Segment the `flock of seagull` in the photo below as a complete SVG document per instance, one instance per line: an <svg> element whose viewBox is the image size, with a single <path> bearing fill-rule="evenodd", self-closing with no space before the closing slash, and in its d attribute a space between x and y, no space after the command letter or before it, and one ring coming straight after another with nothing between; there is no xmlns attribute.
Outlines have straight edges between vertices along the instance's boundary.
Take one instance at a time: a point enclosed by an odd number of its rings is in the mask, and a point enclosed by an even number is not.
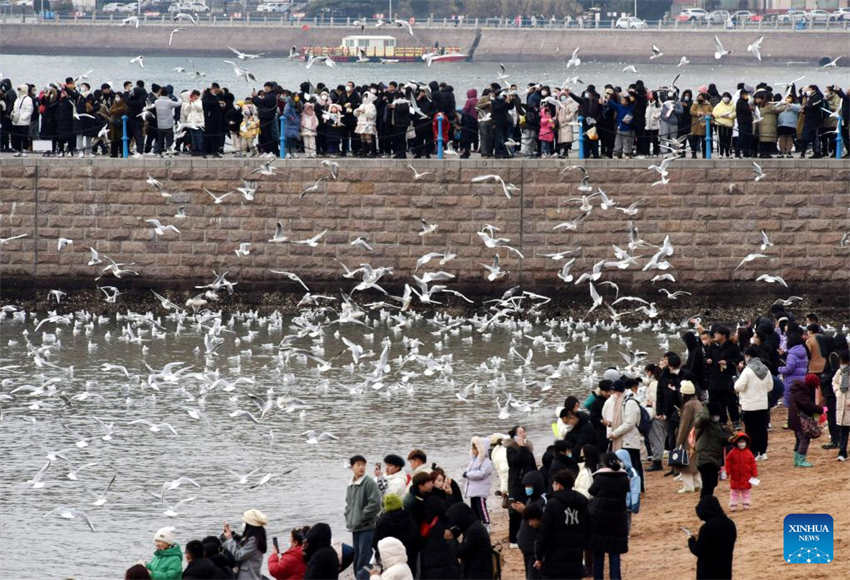
<svg viewBox="0 0 850 580"><path fill-rule="evenodd" d="M225 422L263 430L286 423L307 445L330 444L342 437L321 429L299 429L300 423L322 414L323 398L414 395L419 380L453 393L458 404L493 405L499 420L541 410L552 387L570 382L592 387L611 341L620 347L626 365L636 372L647 353L634 349L634 333L653 333L660 349L665 351L682 324L661 322L661 306L651 297L620 295L619 285L606 278L606 272L636 269L654 274L647 287L676 282L672 261L676 251L668 234L653 242L642 239L634 220L640 212L639 201L623 207L595 183L585 166L564 165L561 176L579 175L576 197L565 200L580 212L577 218L553 225L553 231L576 231L597 212L621 212L627 220L627 236L587 272L573 271L581 247L557 248L543 256L556 262L559 284L587 287L591 305L582 318L547 318L546 307L552 298L514 286L498 297L479 302L448 286L457 276L446 270L457 256L448 248L432 248L417 259L411 276L398 296L382 286L393 275L393 267L367 263L375 244L363 235L349 241L352 251L364 256L356 269L339 262L342 289L336 294L315 294L297 272L273 269L293 292L303 290L295 316L238 311L228 314L218 306L224 294L233 295L239 283L220 273L182 303L152 290L158 304L156 311L136 312L121 304L119 282L140 274L133 263L117 261L91 246L85 255L96 282L112 277L115 285L99 285L109 316L83 310L59 312L65 292L56 288L48 294L58 307L43 314L8 304L0 307L0 331L14 357L0 367L0 421L28 423L31 433L56 421L63 427L38 443L44 452L41 465L24 484L36 491L55 486L58 479L75 483L62 504L45 511L45 516L84 520L90 529L96 529L96 511L112 499L122 479L120 472L89 476L121 450L115 440L137 438L146 431L156 437L178 437L187 422ZM196 496L179 495L178 488L208 486L200 477L174 473L155 490L142 490L154 501L150 511L171 518L180 517ZM492 283L507 278L504 260L525 258L496 225L483 224L476 236L493 255L492 263L482 263L483 278ZM453 347L492 340L495 332L500 338L491 344L495 354L474 369L479 379L463 387L455 385ZM211 204L222 204L230 195L240 195L240 203L253 203L266 178L275 176L278 169L270 159L251 171L235 191L209 194ZM195 361L171 360L158 369L146 362L152 348L165 349L176 340L193 341ZM244 474L232 473L235 484L251 490L281 480L286 473L258 466ZM297 241L280 221L267 244L296 244L317 248L327 230ZM497 174L483 174L470 180L510 199L520 189ZM240 367L255 355L250 345L261 337L268 340L258 348L267 364L260 371L274 382L243 374ZM86 357L67 364L64 344L83 334L87 338ZM765 258L773 243L763 230L758 250L742 258L735 271ZM326 175L302 191L302 198L323 182L339 179L343 170L337 161L322 161ZM146 220L154 237L181 235L181 229L154 217ZM170 203L172 186L148 175L151 193ZM438 223L421 218L419 234L426 245L440 232ZM670 302L691 294L686 290L662 287L651 291ZM433 307L456 299L474 314L453 314ZM109 355L117 342L135 350L130 360L118 361ZM168 401L174 411L167 418L143 401ZM237 260L250 255L254 244L241 241L234 250ZM755 280L788 286L778 274L762 273ZM73 251L75 240L59 236L57 252ZM414 181L427 180L431 174L409 165ZM667 177L671 159L648 169ZM0 240L0 248L25 236L18 234ZM104 405L118 391L124 404ZM87 448L96 461L85 461L77 455ZM533 359L548 356L554 361L537 367ZM180 206L173 220L186 220L185 206ZM230 358L220 353L233 349L240 353ZM219 368L223 358L229 366L228 372Z"/></svg>

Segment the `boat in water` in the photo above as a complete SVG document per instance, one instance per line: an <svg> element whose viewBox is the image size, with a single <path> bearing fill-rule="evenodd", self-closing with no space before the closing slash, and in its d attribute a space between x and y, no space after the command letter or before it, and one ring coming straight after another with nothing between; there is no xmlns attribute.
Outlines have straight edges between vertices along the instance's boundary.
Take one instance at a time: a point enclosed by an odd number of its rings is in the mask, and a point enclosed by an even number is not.
<svg viewBox="0 0 850 580"><path fill-rule="evenodd" d="M302 48L306 60L311 55L315 57L329 57L336 62L374 62L388 64L404 62L423 62L430 66L434 63L447 62L456 62L469 60L469 56L458 47L438 47L398 46L396 38L388 35L353 35L343 37L340 46L334 47L310 46Z"/></svg>

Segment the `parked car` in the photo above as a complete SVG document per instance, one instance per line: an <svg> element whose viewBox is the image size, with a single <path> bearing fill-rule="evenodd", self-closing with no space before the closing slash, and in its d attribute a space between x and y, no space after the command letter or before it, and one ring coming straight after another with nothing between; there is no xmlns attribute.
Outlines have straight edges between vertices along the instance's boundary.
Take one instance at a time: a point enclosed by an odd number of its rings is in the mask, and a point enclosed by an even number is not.
<svg viewBox="0 0 850 580"><path fill-rule="evenodd" d="M718 25L725 25L731 22L730 18L731 18L729 11L725 10L716 10L709 13L707 17L707 21L711 24Z"/></svg>
<svg viewBox="0 0 850 580"><path fill-rule="evenodd" d="M619 29L643 29L647 27L647 23L645 20L632 16L623 16L618 18L614 26Z"/></svg>
<svg viewBox="0 0 850 580"><path fill-rule="evenodd" d="M198 1L186 2L185 1L171 4L168 10L169 13L174 14L183 12L188 13L204 13L209 12L209 7L203 2Z"/></svg>
<svg viewBox="0 0 850 580"><path fill-rule="evenodd" d="M850 8L846 7L840 8L831 13L831 21L850 21Z"/></svg>
<svg viewBox="0 0 850 580"><path fill-rule="evenodd" d="M805 11L796 9L790 9L783 13L779 14L776 18L777 23L782 24L789 24L793 23L804 22L808 20L807 14Z"/></svg>
<svg viewBox="0 0 850 580"><path fill-rule="evenodd" d="M807 18L809 22L816 24L824 24L830 21L831 17L831 13L825 10L817 9L812 9L807 14Z"/></svg>
<svg viewBox="0 0 850 580"><path fill-rule="evenodd" d="M111 2L104 5L101 9L102 12L107 13L113 13L118 12L122 4L117 2Z"/></svg>
<svg viewBox="0 0 850 580"><path fill-rule="evenodd" d="M138 12L139 8L137 2L132 2L120 5L119 6L116 11L119 13L134 13Z"/></svg>
<svg viewBox="0 0 850 580"><path fill-rule="evenodd" d="M748 10L738 10L731 14L731 19L736 25L759 22L763 19L762 15L756 13Z"/></svg>
<svg viewBox="0 0 850 580"><path fill-rule="evenodd" d="M289 11L289 3L269 2L265 2L267 3L262 3L257 6L257 12L274 13L281 13Z"/></svg>
<svg viewBox="0 0 850 580"><path fill-rule="evenodd" d="M706 10L698 8L686 8L681 11L677 17L678 22L703 22L706 20L708 13Z"/></svg>

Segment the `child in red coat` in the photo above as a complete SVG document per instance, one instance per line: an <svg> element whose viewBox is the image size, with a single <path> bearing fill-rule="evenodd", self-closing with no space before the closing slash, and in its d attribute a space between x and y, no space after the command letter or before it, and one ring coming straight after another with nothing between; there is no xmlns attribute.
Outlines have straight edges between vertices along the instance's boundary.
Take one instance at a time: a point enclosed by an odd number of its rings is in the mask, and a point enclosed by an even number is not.
<svg viewBox="0 0 850 580"><path fill-rule="evenodd" d="M726 456L726 469L730 484L730 510L735 511L741 502L744 509L749 509L751 502L752 479L758 477L757 466L754 455L749 448L749 436L745 433L737 433L730 440L734 446Z"/></svg>

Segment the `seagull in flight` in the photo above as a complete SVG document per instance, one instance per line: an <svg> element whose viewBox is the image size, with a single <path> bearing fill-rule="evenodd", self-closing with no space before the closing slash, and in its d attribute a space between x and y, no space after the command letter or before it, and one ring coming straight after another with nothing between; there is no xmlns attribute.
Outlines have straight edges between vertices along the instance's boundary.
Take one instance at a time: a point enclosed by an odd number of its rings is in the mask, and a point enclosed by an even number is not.
<svg viewBox="0 0 850 580"><path fill-rule="evenodd" d="M238 60L251 60L260 58L265 53L252 54L248 53L244 53L234 48L228 46L227 48L236 56ZM291 58L291 52L290 55Z"/></svg>
<svg viewBox="0 0 850 580"><path fill-rule="evenodd" d="M338 440L338 437L328 432L324 431L319 434L314 430L309 430L301 434L302 436L306 436L306 443L311 444L318 444L319 442L333 440Z"/></svg>
<svg viewBox="0 0 850 580"><path fill-rule="evenodd" d="M763 35L758 38L758 39L751 43L747 47L747 51L751 53L756 57L758 61L762 61L761 52L761 45L764 39Z"/></svg>
<svg viewBox="0 0 850 580"><path fill-rule="evenodd" d="M735 270L737 270L743 266L744 264L748 263L757 259L765 258L769 257L765 254L759 253L751 253L744 257L741 261L736 267Z"/></svg>
<svg viewBox="0 0 850 580"><path fill-rule="evenodd" d="M503 192L508 199L511 199L511 193L519 190L519 188L513 184L505 182L502 177L496 174L487 174L474 177L471 180L472 183L479 183L491 181L498 183L502 188Z"/></svg>
<svg viewBox="0 0 850 580"><path fill-rule="evenodd" d="M418 181L429 175L433 175L433 172L421 172L417 171L415 167L408 163L408 167L413 173L413 177L414 181Z"/></svg>
<svg viewBox="0 0 850 580"><path fill-rule="evenodd" d="M293 241L292 243L300 245L306 245L313 248L317 247L320 239L326 234L328 230L324 230L316 235L310 238L303 240Z"/></svg>
<svg viewBox="0 0 850 580"><path fill-rule="evenodd" d="M274 270L273 269L269 271L276 274L282 275L290 280L299 284L308 292L310 291L307 286L299 276L294 273L286 271Z"/></svg>
<svg viewBox="0 0 850 580"><path fill-rule="evenodd" d="M623 72L637 73L636 67L633 65L627 65L622 69L622 73Z"/></svg>
<svg viewBox="0 0 850 580"><path fill-rule="evenodd" d="M654 60L660 57L664 54L661 50L657 45L653 44L651 46L652 55L650 56L650 60Z"/></svg>
<svg viewBox="0 0 850 580"><path fill-rule="evenodd" d="M132 64L138 64L143 70L144 66L144 58L141 54L128 61Z"/></svg>
<svg viewBox="0 0 850 580"><path fill-rule="evenodd" d="M760 233L762 241L760 248L762 252L766 251L768 247L774 246L774 242L771 242L767 234L763 229Z"/></svg>
<svg viewBox="0 0 850 580"><path fill-rule="evenodd" d="M154 218L145 220L145 222L151 224L152 227L156 236L163 236L166 231L170 230L174 231L178 236L181 232L177 227L172 224L164 225L157 219Z"/></svg>
<svg viewBox="0 0 850 580"><path fill-rule="evenodd" d="M272 238L267 241L273 243L283 243L289 240L284 231L283 223L279 221L276 224L275 232Z"/></svg>
<svg viewBox="0 0 850 580"><path fill-rule="evenodd" d="M94 532L95 528L92 522L86 513L78 509L64 506L59 506L44 514L44 518L52 515L56 515L64 519L74 519L79 517L85 521L90 530Z"/></svg>
<svg viewBox="0 0 850 580"><path fill-rule="evenodd" d="M679 68L686 65L690 64L690 60L685 56L681 56L679 63L677 65Z"/></svg>
<svg viewBox="0 0 850 580"><path fill-rule="evenodd" d="M761 166L757 162L753 161L752 166L755 174L754 181L757 182L761 181L766 175L763 171Z"/></svg>
<svg viewBox="0 0 850 580"><path fill-rule="evenodd" d="M204 187L204 191L212 198L215 205L220 205L224 200L226 198L234 192L228 192L218 196L213 193Z"/></svg>
<svg viewBox="0 0 850 580"><path fill-rule="evenodd" d="M732 54L732 51L725 49L725 48L717 35L714 36L715 46L714 59L719 60L726 56Z"/></svg>
<svg viewBox="0 0 850 580"><path fill-rule="evenodd" d="M836 68L838 61L843 57L839 56L825 64L820 68Z"/></svg>
<svg viewBox="0 0 850 580"><path fill-rule="evenodd" d="M183 31L185 29L179 27L172 30L169 35L169 41L168 46L171 47L173 42L173 39L176 33Z"/></svg>
<svg viewBox="0 0 850 580"><path fill-rule="evenodd" d="M788 285L786 282L781 276L775 275L763 274L756 278L756 281L762 281L768 283L778 283L788 289Z"/></svg>
<svg viewBox="0 0 850 580"><path fill-rule="evenodd" d="M566 68L568 69L574 66L577 67L581 64L581 60L578 56L578 53L581 47L576 47L572 53L566 64Z"/></svg>

